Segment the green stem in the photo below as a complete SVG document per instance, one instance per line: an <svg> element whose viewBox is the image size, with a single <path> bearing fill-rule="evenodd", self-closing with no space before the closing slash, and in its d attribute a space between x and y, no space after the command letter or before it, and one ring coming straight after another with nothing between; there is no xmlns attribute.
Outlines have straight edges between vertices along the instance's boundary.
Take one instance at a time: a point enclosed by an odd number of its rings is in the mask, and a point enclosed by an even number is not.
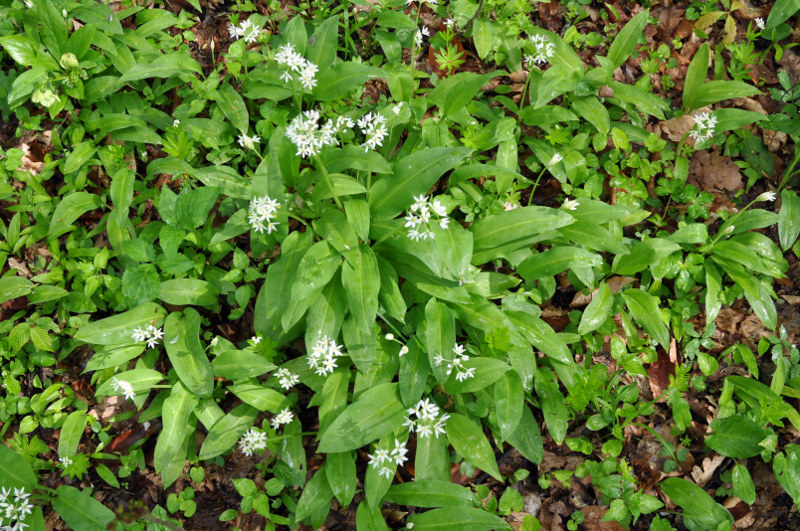
<svg viewBox="0 0 800 531"><path fill-rule="evenodd" d="M316 162L322 173L326 183L332 195L337 206L341 210L343 210L343 206L334 189L328 173L324 165L319 157L319 155L315 155Z"/></svg>
<svg viewBox="0 0 800 531"><path fill-rule="evenodd" d="M792 161L785 171L782 177L780 182L776 193L780 193L786 184L794 175L799 172L793 170L799 161L800 163L800 149L796 145L795 155Z"/></svg>
<svg viewBox="0 0 800 531"><path fill-rule="evenodd" d="M394 235L398 232L405 228L403 225L399 225L397 228L390 232L385 235L374 243L372 245L373 249L374 248L381 243Z"/></svg>
<svg viewBox="0 0 800 531"><path fill-rule="evenodd" d="M534 184L530 193L528 201L527 206L531 205L532 198L534 195L535 191L537 188L540 180L543 174L546 170L547 169L546 167L542 169L542 170L534 183Z"/></svg>
<svg viewBox="0 0 800 531"><path fill-rule="evenodd" d="M521 123L521 114L525 101L526 96L528 91L532 72L529 70L528 76L527 76L521 97L517 114L517 126L519 127Z"/></svg>

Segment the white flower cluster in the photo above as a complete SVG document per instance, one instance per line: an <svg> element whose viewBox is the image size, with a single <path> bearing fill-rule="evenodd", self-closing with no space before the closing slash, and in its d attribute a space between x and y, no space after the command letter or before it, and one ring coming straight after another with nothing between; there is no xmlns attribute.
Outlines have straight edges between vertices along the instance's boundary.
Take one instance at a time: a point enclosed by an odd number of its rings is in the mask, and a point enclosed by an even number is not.
<svg viewBox="0 0 800 531"><path fill-rule="evenodd" d="M146 341L148 348L155 348L159 340L163 338L163 332L161 328L157 328L153 325L149 325L143 329L141 328L136 328L132 333L132 339L137 342Z"/></svg>
<svg viewBox="0 0 800 531"><path fill-rule="evenodd" d="M28 500L30 493L26 492L24 487L18 488L14 486L13 493L13 500L11 499L12 493L11 489L7 489L3 486L0 490L0 523L4 524L0 529L4 530L17 531L29 526L23 523L27 515L32 513L33 506Z"/></svg>
<svg viewBox="0 0 800 531"><path fill-rule="evenodd" d="M282 388L286 390L299 383L299 376L295 374L284 368L279 368L275 375L275 376L279 378L279 383Z"/></svg>
<svg viewBox="0 0 800 531"><path fill-rule="evenodd" d="M755 19L755 23L759 30L764 30L765 28L765 22L762 17L761 19L760 17Z"/></svg>
<svg viewBox="0 0 800 531"><path fill-rule="evenodd" d="M237 141L241 148L242 147L251 150L255 149L255 145L261 141L260 137L254 134L252 137L242 132L238 137Z"/></svg>
<svg viewBox="0 0 800 531"><path fill-rule="evenodd" d="M776 197L776 192L772 191L767 191L760 194L757 197L755 201L758 202L764 201L768 202L772 202L775 201Z"/></svg>
<svg viewBox="0 0 800 531"><path fill-rule="evenodd" d="M420 47L423 41L423 37L430 37L429 29L425 26L424 26L415 33L414 40L415 47Z"/></svg>
<svg viewBox="0 0 800 531"><path fill-rule="evenodd" d="M135 393L132 385L127 381L118 379L117 377L113 377L112 382L112 387L115 393L124 394L124 398L132 400L135 398Z"/></svg>
<svg viewBox="0 0 800 531"><path fill-rule="evenodd" d="M701 141L709 139L714 135L717 118L711 113L704 112L694 115L695 126L688 134L697 141Z"/></svg>
<svg viewBox="0 0 800 531"><path fill-rule="evenodd" d="M387 478L391 478L393 470L385 465L393 463L397 466L401 466L408 459L406 455L408 451L404 443L395 438L395 445L392 450L384 449L376 449L374 455L370 453L370 465L379 470L379 474Z"/></svg>
<svg viewBox="0 0 800 531"><path fill-rule="evenodd" d="M294 417L293 413L287 408L283 410L271 420L271 424L274 430L279 429L281 425L290 423Z"/></svg>
<svg viewBox="0 0 800 531"><path fill-rule="evenodd" d="M239 441L239 448L246 456L250 456L254 453L265 450L267 446L267 434L254 428L252 428L243 435Z"/></svg>
<svg viewBox="0 0 800 531"><path fill-rule="evenodd" d="M308 110L296 116L287 127L285 134L297 148L297 155L304 157L314 156L318 154L323 146L339 145L336 135L348 128L352 128L354 124L350 118L340 116L335 119L330 119L320 128L318 122L320 118L319 112L315 110Z"/></svg>
<svg viewBox="0 0 800 531"><path fill-rule="evenodd" d="M388 133L386 125L386 119L382 114L369 112L360 118L357 122L357 124L365 136L365 141L362 145L367 153L370 149L376 149L377 146L382 146L382 142Z"/></svg>
<svg viewBox="0 0 800 531"><path fill-rule="evenodd" d="M60 464L65 468L72 465L73 463L72 459L69 457L60 457L59 460Z"/></svg>
<svg viewBox="0 0 800 531"><path fill-rule="evenodd" d="M529 39L533 46L534 50L531 55L527 55L525 59L527 64L529 67L535 64L539 65L547 63L549 59L553 57L555 50L555 44L549 40L546 36L539 34L530 37Z"/></svg>
<svg viewBox="0 0 800 531"><path fill-rule="evenodd" d="M421 195L414 198L415 202L411 206L405 218L406 222L405 227L409 228L408 233L409 238L415 241L422 239L434 238L434 234L430 229L429 225L434 215L438 218L438 224L443 229L447 229L449 225L449 219L445 208L437 198L431 202L427 196Z"/></svg>
<svg viewBox="0 0 800 531"><path fill-rule="evenodd" d="M263 30L256 25L254 21L248 19L241 22L239 26L230 25L228 29L230 38L234 41L242 37L246 43L250 44L255 43Z"/></svg>
<svg viewBox="0 0 800 531"><path fill-rule="evenodd" d="M437 439L440 434L445 434L445 425L450 416L447 412L439 416L440 410L439 406L432 402L428 397L419 401L414 407L407 410L408 416L404 425L409 427L410 432L417 431L419 437L428 437L433 434Z"/></svg>
<svg viewBox="0 0 800 531"><path fill-rule="evenodd" d="M334 340L330 339L326 336L322 336L316 343L308 355L308 364L310 368L314 369L316 374L324 376L332 373L337 366L336 362L336 358L345 355L341 350L342 346L337 344Z"/></svg>
<svg viewBox="0 0 800 531"><path fill-rule="evenodd" d="M292 44L288 43L280 47L279 51L275 56L275 60L281 65L288 68L281 76L282 80L287 83L294 81L293 73L297 74L297 78L306 89L311 90L317 85L316 76L319 66L307 60L300 54L296 52Z"/></svg>
<svg viewBox="0 0 800 531"><path fill-rule="evenodd" d="M475 374L475 368L465 368L463 363L469 360L470 357L465 353L465 349L463 346L456 343L453 348L454 358L451 360L445 360L441 354L436 355L434 358L434 362L437 367L445 361L448 369L446 373L449 376L455 368L456 372L456 380L460 382L470 378L473 378Z"/></svg>
<svg viewBox="0 0 800 531"><path fill-rule="evenodd" d="M562 208L573 211L577 209L579 202L577 199L568 199L563 202Z"/></svg>
<svg viewBox="0 0 800 531"><path fill-rule="evenodd" d="M274 221L279 204L276 200L272 199L268 196L254 198L250 203L249 207L248 220L254 231L261 233L265 231L269 234L277 230L278 222Z"/></svg>

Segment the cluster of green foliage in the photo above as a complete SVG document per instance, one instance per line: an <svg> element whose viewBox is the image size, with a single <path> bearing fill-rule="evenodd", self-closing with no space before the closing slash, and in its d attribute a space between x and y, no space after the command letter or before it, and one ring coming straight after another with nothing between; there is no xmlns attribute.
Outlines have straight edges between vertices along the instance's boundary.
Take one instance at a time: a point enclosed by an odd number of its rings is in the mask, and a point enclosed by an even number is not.
<svg viewBox="0 0 800 531"><path fill-rule="evenodd" d="M510 0L368 3L313 2L292 13L255 14L250 3L237 3L227 50L196 41L196 14L132 5L117 11L93 0L1 1L0 10L0 117L22 133L41 132L49 147L38 168L21 147L0 151L0 198L3 202L0 301L24 302L1 321L0 486L33 492L30 529L45 529L42 509L49 505L72 529L165 529L198 510L190 485L139 515L113 511L76 486L44 487L39 475L58 469L67 484L91 476L119 489L147 467L141 439L123 453L110 449L117 424L132 418L145 429L157 422L153 465L168 489L191 462L190 478L199 486L207 462L222 466L233 451L253 461L253 477L232 478L243 502L219 515L225 523L255 510L269 525L324 524L334 501L346 507L356 499L358 529L387 529L380 508L387 502L420 509L404 522L415 528L509 529L502 516L523 509L519 485L528 471L503 476L494 455L510 447L536 465L543 457L542 429L554 441L588 457L580 467L537 477L540 487L590 475L608 519L627 526L647 514L656 530L673 528L654 514L664 503L641 489L623 452L626 426L638 425L663 400L672 411L672 435L683 436L692 421L687 391L704 391L721 364L741 364L752 377L725 376L707 448L734 460L730 491L751 504L756 494L745 459L771 461L780 485L800 504L800 446L777 444L786 421L800 430L800 415L786 399L800 397L800 356L777 321L773 280L787 274L787 251L800 256L800 199L791 188L800 153L779 176L761 139L742 127L751 124L784 132L798 145L798 91L785 73L769 94L785 106L772 116L719 105L729 99L760 94L741 70L752 57L752 47L726 70L719 47L710 73L710 45L700 47L688 67L680 110L652 91L652 78L670 51L642 49L649 11L585 36L571 27L563 37L533 25L527 3ZM742 170L750 179L736 211L711 213L712 196L687 183L691 154L715 145L743 158ZM682 509L687 529L729 529L734 519L711 495L683 478L668 478L659 487ZM754 351L743 343L712 355L714 321L721 309L743 298L771 335ZM673 341L684 354L662 395L645 401L634 381ZM557 277L592 300L558 333L543 319L542 308L557 292ZM776 55L798 2L778 1L761 33L749 31L747 39L771 38ZM689 113L697 117L697 126L676 144L647 131L645 124ZM429 38L439 69L430 75L415 63L429 30L420 31L422 8L449 26ZM473 489L450 482L452 464L471 477L478 468L506 488L499 499L483 484ZM458 71L467 57L455 41L471 42L480 58L497 69L485 74ZM613 80L613 73L634 54L642 57L642 76L632 85ZM541 177L557 179L564 194L553 207L536 204ZM89 398L67 383L80 363L95 396ZM253 338L236 344L219 333L253 323ZM769 385L760 382L757 358L768 354L776 367ZM521 99L512 99L509 72L528 71ZM567 437L576 422L606 440L599 449L585 436ZM99 419L95 407L115 395L119 404L112 418ZM661 439L672 468L685 458L685 449ZM608 340L614 368L591 362ZM38 435L59 429L57 456ZM305 439L323 459L311 473ZM596 65L586 65L575 50L596 49ZM749 202L742 199L755 184L768 190ZM573 18L581 17L583 1L567 2ZM757 230L777 226L778 244ZM528 531L540 526L531 514L521 524ZM413 456L415 476L398 466ZM611 8L602 15L620 22L624 17ZM633 277L622 289L610 278ZM698 330L691 319L703 315L706 325ZM779 193L780 212L768 208ZM385 85L375 97L364 88Z"/></svg>

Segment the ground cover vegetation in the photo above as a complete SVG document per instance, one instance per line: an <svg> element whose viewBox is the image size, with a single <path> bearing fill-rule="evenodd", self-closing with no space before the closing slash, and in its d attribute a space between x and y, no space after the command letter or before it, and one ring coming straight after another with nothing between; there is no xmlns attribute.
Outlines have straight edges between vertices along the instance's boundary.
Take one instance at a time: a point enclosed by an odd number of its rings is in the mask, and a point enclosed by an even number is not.
<svg viewBox="0 0 800 531"><path fill-rule="evenodd" d="M800 224L798 1L521 2L517 0L255 1L186 0L98 3L92 0L0 0L0 380L0 528L5 529L460 529L796 529L800 522L800 382L798 265Z"/></svg>

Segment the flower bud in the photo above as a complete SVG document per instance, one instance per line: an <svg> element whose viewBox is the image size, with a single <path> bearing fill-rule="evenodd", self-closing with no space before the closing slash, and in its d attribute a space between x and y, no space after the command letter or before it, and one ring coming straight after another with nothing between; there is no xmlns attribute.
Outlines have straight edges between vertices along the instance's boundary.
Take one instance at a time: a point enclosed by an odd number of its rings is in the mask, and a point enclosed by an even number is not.
<svg viewBox="0 0 800 531"><path fill-rule="evenodd" d="M60 65L65 69L74 69L79 68L80 64L75 54L71 53L63 53L60 60Z"/></svg>
<svg viewBox="0 0 800 531"><path fill-rule="evenodd" d="M388 333L385 335L385 339L389 341L393 341L395 338L393 334L392 333Z"/></svg>

